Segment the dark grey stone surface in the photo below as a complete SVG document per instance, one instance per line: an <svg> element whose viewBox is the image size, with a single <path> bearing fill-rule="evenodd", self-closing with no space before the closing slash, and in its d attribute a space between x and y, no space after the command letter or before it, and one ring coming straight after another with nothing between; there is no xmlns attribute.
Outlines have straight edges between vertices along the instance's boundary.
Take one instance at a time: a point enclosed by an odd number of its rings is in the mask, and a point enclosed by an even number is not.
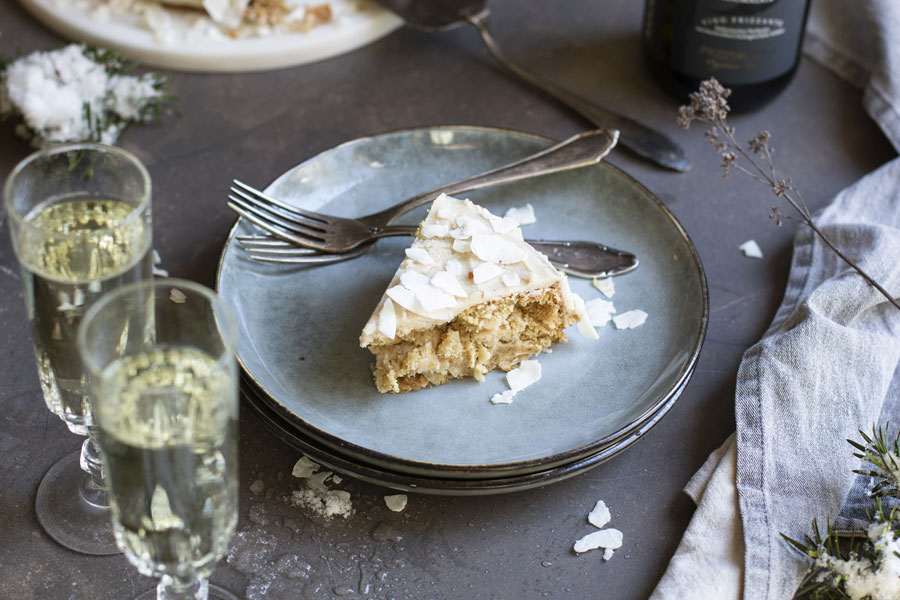
<svg viewBox="0 0 900 600"><path fill-rule="evenodd" d="M669 173L616 150L608 159L653 190L682 223L696 245L708 276L711 308L708 336L693 379L671 412L646 437L614 459L572 479L539 489L491 497L438 497L411 495L405 512L388 512L382 498L388 490L347 479L339 486L351 492L356 512L352 518L326 521L283 501L298 484L289 474L300 453L272 437L246 406L241 419L241 511L233 561L223 561L212 579L247 597L274 598L646 598L663 572L691 516L694 506L680 490L704 460L733 430L732 390L741 353L763 333L781 298L789 264L793 223L778 228L767 218L773 200L763 188L739 177L723 181L716 158L699 130L683 131L673 122L677 104L659 89L643 65L638 39L642 3L635 1L544 0L530 3L498 0L491 3L496 35L509 54L542 75L663 130L685 146L695 167L687 174ZM437 124L469 124L507 127L564 139L587 124L508 76L491 61L471 28L438 34L401 30L356 52L308 66L261 73L218 75L167 73L179 114L156 126L130 127L118 142L146 162L154 182L154 242L171 274L211 284L224 237L234 218L223 199L232 176L263 185L302 160L346 140L385 131ZM35 371L17 271L4 224L0 242L0 598L126 599L154 586L119 556L100 558L77 555L56 545L39 528L32 505L40 477L56 460L78 448L79 440L43 407ZM743 140L764 128L773 132L779 166L798 184L811 207L822 207L840 190L894 156L891 148L860 106L860 92L804 59L790 88L765 109L731 119ZM64 41L31 19L13 0L0 3L0 52L6 56L59 46ZM572 542L592 529L584 517L599 498L612 510L612 525L624 532L624 546L606 563L598 552L575 556ZM30 150L8 123L0 124L0 176L4 177ZM746 259L736 247L754 237L766 254L762 260Z"/></svg>

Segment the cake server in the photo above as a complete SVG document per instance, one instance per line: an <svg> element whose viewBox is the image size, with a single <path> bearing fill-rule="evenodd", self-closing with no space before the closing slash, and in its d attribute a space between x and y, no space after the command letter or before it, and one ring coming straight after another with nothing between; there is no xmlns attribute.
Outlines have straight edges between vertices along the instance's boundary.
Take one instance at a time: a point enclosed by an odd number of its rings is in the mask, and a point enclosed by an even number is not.
<svg viewBox="0 0 900 600"><path fill-rule="evenodd" d="M690 165L682 148L665 135L623 115L618 114L537 77L507 58L501 51L489 28L489 11L486 6L487 0L375 0L376 3L396 14L410 27L428 32L449 30L465 24L471 24L477 28L488 51L505 69L536 88L541 90L567 106L598 127L621 131L621 144L637 154L651 160L664 167L678 171L688 171Z"/></svg>

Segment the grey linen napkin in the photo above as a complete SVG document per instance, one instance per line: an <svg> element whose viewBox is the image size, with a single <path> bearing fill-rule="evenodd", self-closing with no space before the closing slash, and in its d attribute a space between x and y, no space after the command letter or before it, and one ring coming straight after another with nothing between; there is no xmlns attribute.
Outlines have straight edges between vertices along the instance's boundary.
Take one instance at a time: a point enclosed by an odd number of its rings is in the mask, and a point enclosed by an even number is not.
<svg viewBox="0 0 900 600"><path fill-rule="evenodd" d="M868 479L851 473L860 465L846 439L859 439L858 429L868 430L877 421L900 425L900 312L837 257L808 228L800 226L796 234L790 276L782 304L763 338L745 353L738 372L735 394L736 432L714 453L685 489L699 506L652 599L779 600L791 598L810 564L782 539L781 532L798 540L811 531L812 517L823 523L833 519L842 530L857 527L866 520ZM894 0L816 0L813 4L805 47L806 55L865 88L863 104L896 148L900 148L900 43L900 4ZM815 218L818 225L847 254L894 295L900 295L900 159L895 159L843 191Z"/></svg>

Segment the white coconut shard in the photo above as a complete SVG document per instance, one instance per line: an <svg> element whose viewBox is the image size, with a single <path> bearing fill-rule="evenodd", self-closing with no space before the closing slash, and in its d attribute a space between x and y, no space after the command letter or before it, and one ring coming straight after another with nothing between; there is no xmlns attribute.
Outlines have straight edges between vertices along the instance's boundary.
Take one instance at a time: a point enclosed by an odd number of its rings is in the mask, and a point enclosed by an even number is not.
<svg viewBox="0 0 900 600"><path fill-rule="evenodd" d="M497 234L489 233L474 234L471 240L470 247L472 252L480 259L486 262L498 262L504 264L510 264L518 262L524 258L525 252L524 248L516 245Z"/></svg>
<svg viewBox="0 0 900 600"><path fill-rule="evenodd" d="M501 274L501 280L506 287L513 287L517 286L522 282L519 276L516 272L509 270L504 270Z"/></svg>
<svg viewBox="0 0 900 600"><path fill-rule="evenodd" d="M453 251L463 254L470 252L471 249L470 244L468 241L460 239L455 239L452 245Z"/></svg>
<svg viewBox="0 0 900 600"><path fill-rule="evenodd" d="M492 263L482 263L473 269L472 273L473 275L473 280L475 284L482 284L498 276L502 273L502 269L498 266Z"/></svg>
<svg viewBox="0 0 900 600"><path fill-rule="evenodd" d="M505 217L497 217L493 216L490 220L491 226L496 233L505 234L514 230L520 225L516 220Z"/></svg>
<svg viewBox="0 0 900 600"><path fill-rule="evenodd" d="M388 298L383 305L379 314L378 325L378 330L389 339L394 339L396 333L397 319L394 305L390 298Z"/></svg>
<svg viewBox="0 0 900 600"><path fill-rule="evenodd" d="M292 470L292 476L299 478L308 478L314 474L321 466L307 457L304 454L295 464Z"/></svg>
<svg viewBox="0 0 900 600"><path fill-rule="evenodd" d="M392 495L384 496L385 504L392 512L401 512L406 508L408 500L407 494L398 494L396 495Z"/></svg>
<svg viewBox="0 0 900 600"><path fill-rule="evenodd" d="M632 329L642 325L647 319L647 313L641 310L633 310L611 317L616 328L617 329Z"/></svg>
<svg viewBox="0 0 900 600"><path fill-rule="evenodd" d="M505 212L504 217L513 221L520 225L525 225L535 223L536 219L533 206L529 203L521 207L512 207Z"/></svg>
<svg viewBox="0 0 900 600"><path fill-rule="evenodd" d="M443 223L424 224L421 229L421 235L426 238L445 237L449 234L449 225Z"/></svg>
<svg viewBox="0 0 900 600"><path fill-rule="evenodd" d="M494 394L490 399L491 403L496 404L512 404L513 398L517 392L513 390L506 390L506 391L499 393Z"/></svg>
<svg viewBox="0 0 900 600"><path fill-rule="evenodd" d="M409 290L414 291L417 287L424 286L429 284L429 277L414 270L406 269L400 274L400 281L401 285Z"/></svg>
<svg viewBox="0 0 900 600"><path fill-rule="evenodd" d="M750 239L739 246L739 248L743 253L746 257L759 259L763 258L763 254L761 249L756 241L752 239Z"/></svg>
<svg viewBox="0 0 900 600"><path fill-rule="evenodd" d="M613 314L615 314L615 308L612 302L599 298L589 301L585 303L585 311L593 327L601 327L606 325L611 319Z"/></svg>
<svg viewBox="0 0 900 600"><path fill-rule="evenodd" d="M608 298L612 298L615 292L615 286L613 278L594 278L592 281L592 285L604 295Z"/></svg>
<svg viewBox="0 0 900 600"><path fill-rule="evenodd" d="M453 296L428 283L424 285L416 287L413 291L417 300L425 311L427 313L433 313L442 309L450 308L456 305L457 301Z"/></svg>
<svg viewBox="0 0 900 600"><path fill-rule="evenodd" d="M621 547L623 540L623 535L621 531L613 528L608 528L591 533L577 540L574 545L574 551L579 554L592 550L600 548L616 550Z"/></svg>
<svg viewBox="0 0 900 600"><path fill-rule="evenodd" d="M611 519L611 515L607 506L603 500L598 500L595 506L588 515L588 522L598 528L601 528L608 524Z"/></svg>
<svg viewBox="0 0 900 600"><path fill-rule="evenodd" d="M602 557L604 561L608 561L612 558L614 554L614 550L610 548L605 548L607 549L604 549L603 557Z"/></svg>
<svg viewBox="0 0 900 600"><path fill-rule="evenodd" d="M468 296L468 292L463 288L456 275L448 271L440 271L433 276L431 280L432 285L454 296L464 298Z"/></svg>
<svg viewBox="0 0 900 600"><path fill-rule="evenodd" d="M541 376L541 364L536 360L525 360L520 363L519 367L508 372L506 375L507 382L511 390L517 392L522 390L540 380Z"/></svg>
<svg viewBox="0 0 900 600"><path fill-rule="evenodd" d="M406 256L415 262L425 265L430 265L435 261L426 249L419 247L413 247L405 249Z"/></svg>
<svg viewBox="0 0 900 600"><path fill-rule="evenodd" d="M463 273L464 269L463 264L459 260L455 259L449 259L445 265L445 270L450 273L454 275L459 275Z"/></svg>
<svg viewBox="0 0 900 600"><path fill-rule="evenodd" d="M596 340L600 338L590 319L586 311L583 299L578 295L573 293L572 296L575 307L575 311L579 316L579 320L576 324L576 327L580 335L589 339Z"/></svg>
<svg viewBox="0 0 900 600"><path fill-rule="evenodd" d="M386 295L398 305L408 310L413 311L415 307L415 296L413 292L401 285L397 285L386 290Z"/></svg>

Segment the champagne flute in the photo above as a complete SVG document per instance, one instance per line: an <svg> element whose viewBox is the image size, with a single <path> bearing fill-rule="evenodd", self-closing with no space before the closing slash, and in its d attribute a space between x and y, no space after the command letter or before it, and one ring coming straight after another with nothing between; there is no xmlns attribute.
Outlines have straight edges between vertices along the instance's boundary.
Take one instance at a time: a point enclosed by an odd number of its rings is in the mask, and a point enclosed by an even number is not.
<svg viewBox="0 0 900 600"><path fill-rule="evenodd" d="M173 278L129 284L107 294L88 310L78 332L78 347L89 376L94 418L105 468L115 539L127 558L143 575L160 577L159 586L139 598L204 600L208 597L238 600L230 592L208 584L207 578L225 553L237 521L237 462L238 392L234 346L237 328L231 313L215 293L197 284Z"/></svg>
<svg viewBox="0 0 900 600"><path fill-rule="evenodd" d="M94 438L85 377L75 343L75 332L86 308L105 292L126 282L151 278L151 188L149 174L137 158L122 149L97 144L84 143L58 146L32 154L15 167L4 185L4 203L8 214L12 242L21 270L27 314L29 318L43 397L49 409L60 417L74 434L88 436L80 451L60 459L43 477L36 496L36 515L46 532L62 546L82 553L98 555L118 553L112 533L100 459Z"/></svg>

